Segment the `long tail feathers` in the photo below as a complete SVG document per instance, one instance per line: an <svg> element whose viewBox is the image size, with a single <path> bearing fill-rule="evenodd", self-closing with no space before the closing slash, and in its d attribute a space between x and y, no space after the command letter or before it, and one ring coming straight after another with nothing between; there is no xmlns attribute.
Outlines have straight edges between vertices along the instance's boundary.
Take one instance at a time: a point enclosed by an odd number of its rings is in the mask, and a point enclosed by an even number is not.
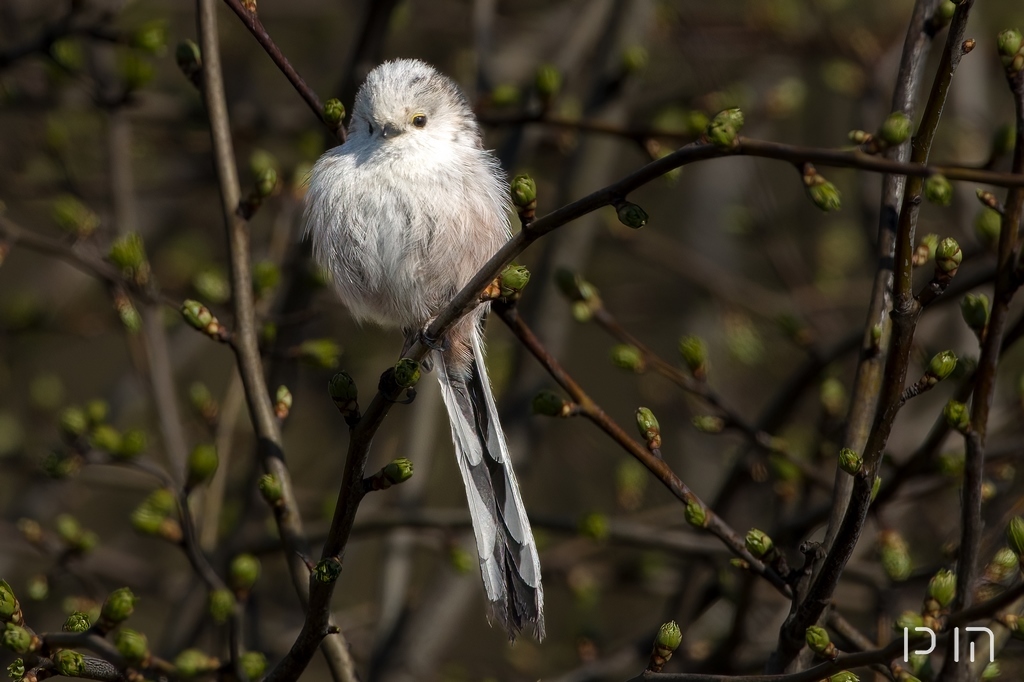
<svg viewBox="0 0 1024 682"><path fill-rule="evenodd" d="M456 371L441 353L436 353L443 399L449 415L456 455L465 486L475 535L483 581L493 617L500 621L512 641L524 627L532 627L538 640L544 637L543 596L539 558L498 417L484 363L481 335L476 331L472 335L473 358L468 371Z"/></svg>

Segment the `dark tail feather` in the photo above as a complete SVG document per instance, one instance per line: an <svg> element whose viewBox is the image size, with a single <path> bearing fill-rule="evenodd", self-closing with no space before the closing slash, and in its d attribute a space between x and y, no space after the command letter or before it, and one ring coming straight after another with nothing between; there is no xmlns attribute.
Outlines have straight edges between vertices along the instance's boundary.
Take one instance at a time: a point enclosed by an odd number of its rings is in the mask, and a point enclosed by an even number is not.
<svg viewBox="0 0 1024 682"><path fill-rule="evenodd" d="M544 637L543 594L538 554L520 493L486 373L480 334L475 331L472 336L472 360L467 370L446 366L444 355L437 354L442 395L448 411L457 458L467 493L484 585L493 617L499 620L513 641L524 627L532 627L538 640Z"/></svg>

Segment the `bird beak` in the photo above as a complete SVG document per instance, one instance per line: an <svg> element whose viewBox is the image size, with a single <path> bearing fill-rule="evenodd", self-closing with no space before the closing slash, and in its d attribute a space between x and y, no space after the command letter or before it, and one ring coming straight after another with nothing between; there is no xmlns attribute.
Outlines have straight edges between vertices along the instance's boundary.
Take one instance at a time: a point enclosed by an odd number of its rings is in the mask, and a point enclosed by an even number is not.
<svg viewBox="0 0 1024 682"><path fill-rule="evenodd" d="M382 135L384 139L388 139L396 137L402 134L403 130L397 127L395 124L388 122L383 125L382 130Z"/></svg>

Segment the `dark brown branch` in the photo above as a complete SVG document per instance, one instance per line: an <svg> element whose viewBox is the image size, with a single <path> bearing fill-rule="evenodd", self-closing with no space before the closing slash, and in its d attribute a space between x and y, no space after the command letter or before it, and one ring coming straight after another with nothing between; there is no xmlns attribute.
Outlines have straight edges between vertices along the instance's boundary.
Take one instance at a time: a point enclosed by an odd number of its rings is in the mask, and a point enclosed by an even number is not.
<svg viewBox="0 0 1024 682"><path fill-rule="evenodd" d="M337 139L344 143L346 136L344 124L333 125L325 120L323 103L294 68L278 47L264 27L255 10L251 12L245 8L240 0L223 0L231 8L285 76L321 122L325 125Z"/></svg>

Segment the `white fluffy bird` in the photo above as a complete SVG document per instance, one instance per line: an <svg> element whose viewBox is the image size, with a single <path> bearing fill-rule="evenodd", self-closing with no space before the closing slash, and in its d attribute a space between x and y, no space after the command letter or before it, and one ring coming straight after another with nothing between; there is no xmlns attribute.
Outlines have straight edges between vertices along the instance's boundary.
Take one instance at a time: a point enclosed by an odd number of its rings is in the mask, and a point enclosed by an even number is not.
<svg viewBox="0 0 1024 682"><path fill-rule="evenodd" d="M334 286L354 317L416 334L434 317L509 238L510 199L506 179L495 157L483 148L479 126L465 97L453 81L420 60L387 61L371 71L357 94L345 144L326 152L313 167L306 197L306 229L312 240L314 258L332 274ZM544 636L543 597L539 559L485 370L482 324L486 311L483 307L459 320L431 354L436 365L472 519L483 581L492 612L513 639L525 627L531 627L538 639Z"/></svg>

